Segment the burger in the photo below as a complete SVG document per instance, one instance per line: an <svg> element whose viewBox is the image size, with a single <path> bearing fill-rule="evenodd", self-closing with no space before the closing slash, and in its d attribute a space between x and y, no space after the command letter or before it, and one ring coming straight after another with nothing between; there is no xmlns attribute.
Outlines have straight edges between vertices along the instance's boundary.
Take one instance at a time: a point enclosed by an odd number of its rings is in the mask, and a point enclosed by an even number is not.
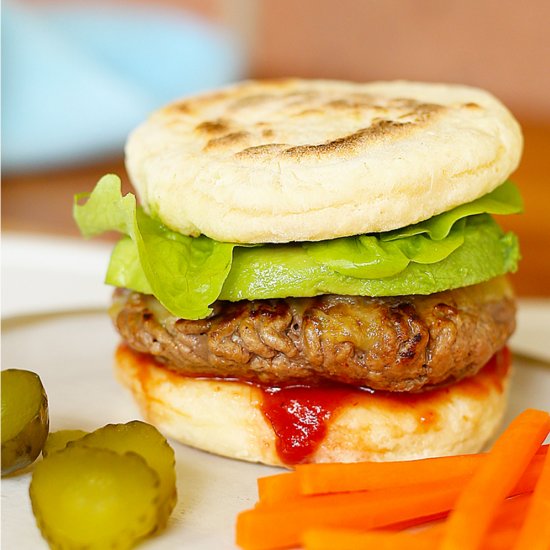
<svg viewBox="0 0 550 550"><path fill-rule="evenodd" d="M156 112L130 135L126 149L126 168L138 196L121 194L119 178L111 174L101 179L91 194L77 196L74 214L84 236L115 230L123 234L112 254L105 281L116 287L110 313L121 338L115 361L119 379L132 391L146 419L174 439L203 450L233 458L285 466L307 462L409 459L479 451L495 432L505 411L511 356L505 345L515 327L515 301L505 274L516 270L519 254L516 235L504 232L492 216L517 213L523 208L517 187L507 179L518 165L522 147L521 129L509 111L489 93L466 86L398 81L365 83L321 80L284 79L246 82L175 102Z"/></svg>

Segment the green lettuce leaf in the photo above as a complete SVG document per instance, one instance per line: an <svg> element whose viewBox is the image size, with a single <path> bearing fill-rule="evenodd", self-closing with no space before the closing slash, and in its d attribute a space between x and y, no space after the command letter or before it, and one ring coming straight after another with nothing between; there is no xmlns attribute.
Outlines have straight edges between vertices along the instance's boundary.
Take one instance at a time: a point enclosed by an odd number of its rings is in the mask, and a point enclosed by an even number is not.
<svg viewBox="0 0 550 550"><path fill-rule="evenodd" d="M447 235L440 240L433 240L424 233L411 234L410 236L386 240L377 235L362 235L355 237L350 237L312 243L303 243L304 250L318 262L341 274L359 278L381 278L393 276L405 269L410 262L427 264L441 261L462 245L464 241L465 218L457 220L449 230Z"/></svg>
<svg viewBox="0 0 550 550"><path fill-rule="evenodd" d="M203 318L211 312L210 306L217 298L230 300L313 296L324 293L353 294L377 296L409 294L426 294L476 283L516 269L519 256L517 240L513 234L505 234L486 212L502 214L516 212L522 207L518 192L513 184L507 183L486 196L421 223L388 233L357 236L313 243L295 243L249 247L215 241L204 236L193 238L172 231L137 207L134 195L121 196L119 179L115 176L106 176L100 180L92 193L75 197L74 216L83 234L89 236L114 229L124 235L114 249L106 278L108 284L155 295L164 306L176 316L191 319Z"/></svg>
<svg viewBox="0 0 550 550"><path fill-rule="evenodd" d="M300 244L282 245L267 245L251 249L238 247L234 249L232 266L218 298L231 301L290 297L309 297L327 293L348 295L393 296L412 294L427 294L478 283L506 273L515 271L520 257L517 237L511 233L504 233L495 221L488 215L479 215L467 219L464 231L464 244L442 261L432 264L411 263L399 273L389 277L379 278L359 278L346 276L332 270L327 265L315 262ZM145 275L134 287L126 274L140 271L140 261L134 246L123 250L115 250L112 261L125 267L110 273L107 282L114 285L129 288L146 293L153 293L147 288Z"/></svg>
<svg viewBox="0 0 550 550"><path fill-rule="evenodd" d="M381 234L380 238L385 241L391 241L425 233L434 241L438 241L447 237L456 222L465 217L484 213L502 215L518 213L523 210L523 202L518 188L510 181L506 181L491 192L473 201L461 205L421 222Z"/></svg>
<svg viewBox="0 0 550 550"><path fill-rule="evenodd" d="M137 247L134 242L130 237L125 236L118 241L113 250L105 279L105 283L123 288L128 288L144 294L153 294L153 291L148 281L141 264Z"/></svg>
<svg viewBox="0 0 550 550"><path fill-rule="evenodd" d="M478 283L506 273L516 271L519 258L519 249L516 236L511 233L504 234L496 222L488 215L480 215L467 218L464 229L464 243L442 261L430 264L410 263L399 273L383 278L357 278L344 275L333 270L325 264L313 261L310 255L300 246L262 246L250 255L246 249L235 248L232 267L219 298L233 301L244 299L280 298L291 296L312 296L330 293L334 294L380 296L393 296L411 294L427 294Z"/></svg>
<svg viewBox="0 0 550 550"><path fill-rule="evenodd" d="M518 188L511 182L507 181L487 195L421 222L406 227L375 235L365 235L304 244L306 251L318 262L343 275L360 278L380 278L393 276L405 269L411 262L425 264L440 262L461 246L464 241L464 231L466 218L480 214L508 214L520 212L524 207Z"/></svg>
<svg viewBox="0 0 550 550"><path fill-rule="evenodd" d="M107 175L100 180L91 194L77 195L73 211L73 215L83 234L88 237L111 229L127 236L115 249L108 272L108 282L124 280L124 286L152 294L169 310L178 316L193 319L206 317L212 311L209 307L218 297L231 267L234 244L215 241L204 236L194 238L171 231L162 224L148 216L142 209L136 206L135 197L130 194L122 197L120 179L113 175ZM139 258L139 268L136 262L127 264L123 256L131 249L133 257ZM85 204L78 204L86 198Z"/></svg>

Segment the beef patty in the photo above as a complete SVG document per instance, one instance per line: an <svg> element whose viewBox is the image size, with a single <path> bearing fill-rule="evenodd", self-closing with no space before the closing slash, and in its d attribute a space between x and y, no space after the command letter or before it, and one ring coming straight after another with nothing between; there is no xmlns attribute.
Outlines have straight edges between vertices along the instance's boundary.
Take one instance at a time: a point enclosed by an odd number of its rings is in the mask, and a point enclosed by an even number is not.
<svg viewBox="0 0 550 550"><path fill-rule="evenodd" d="M325 295L316 297L216 303L210 318L193 321L180 319L172 315L153 297L122 289L116 289L111 313L116 327L125 342L134 350L151 354L168 367L185 375L232 378L268 384L315 384L331 381L389 391L418 391L474 375L506 341L515 328L515 305L511 289L503 277L485 283L426 296L372 297Z"/></svg>

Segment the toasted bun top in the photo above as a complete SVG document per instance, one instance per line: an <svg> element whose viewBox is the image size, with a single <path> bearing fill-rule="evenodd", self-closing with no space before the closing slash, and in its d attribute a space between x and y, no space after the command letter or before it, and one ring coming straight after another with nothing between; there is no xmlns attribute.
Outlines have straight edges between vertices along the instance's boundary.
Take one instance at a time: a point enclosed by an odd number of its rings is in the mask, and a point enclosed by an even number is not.
<svg viewBox="0 0 550 550"><path fill-rule="evenodd" d="M518 124L506 108L488 92L464 86L397 81L361 84L338 81L288 79L277 81L249 81L214 92L176 102L155 113L130 136L126 150L128 172L145 208L172 228L185 234L204 234L219 241L244 242L280 242L314 240L395 229L425 219L483 195L500 185L518 164L523 142Z"/></svg>

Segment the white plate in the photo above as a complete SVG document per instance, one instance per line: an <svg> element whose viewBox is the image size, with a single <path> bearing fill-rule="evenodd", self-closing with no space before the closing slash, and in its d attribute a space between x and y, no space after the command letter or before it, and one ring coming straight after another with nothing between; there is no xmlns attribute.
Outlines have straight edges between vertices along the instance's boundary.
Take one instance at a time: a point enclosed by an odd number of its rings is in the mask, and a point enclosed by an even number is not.
<svg viewBox="0 0 550 550"><path fill-rule="evenodd" d="M108 252L105 246L78 246L77 242L7 236L3 240L3 300L2 368L22 368L39 372L49 396L51 429L79 428L90 430L107 423L128 421L140 416L128 393L115 382L111 371L112 353L118 339L105 311L110 291L100 284ZM234 549L234 519L240 511L253 506L256 500L256 479L280 470L216 457L175 443L179 500L166 532L143 543L139 548L165 550L179 547L200 550ZM2 546L8 549L47 549L46 544L35 525L28 496L29 472L2 480ZM527 362L516 361L510 406L504 424L528 407L550 410L550 370ZM531 302L520 311L521 328L514 342L524 352L532 351L527 344L532 335L544 329L550 310L547 303ZM529 310L536 312L530 317Z"/></svg>

